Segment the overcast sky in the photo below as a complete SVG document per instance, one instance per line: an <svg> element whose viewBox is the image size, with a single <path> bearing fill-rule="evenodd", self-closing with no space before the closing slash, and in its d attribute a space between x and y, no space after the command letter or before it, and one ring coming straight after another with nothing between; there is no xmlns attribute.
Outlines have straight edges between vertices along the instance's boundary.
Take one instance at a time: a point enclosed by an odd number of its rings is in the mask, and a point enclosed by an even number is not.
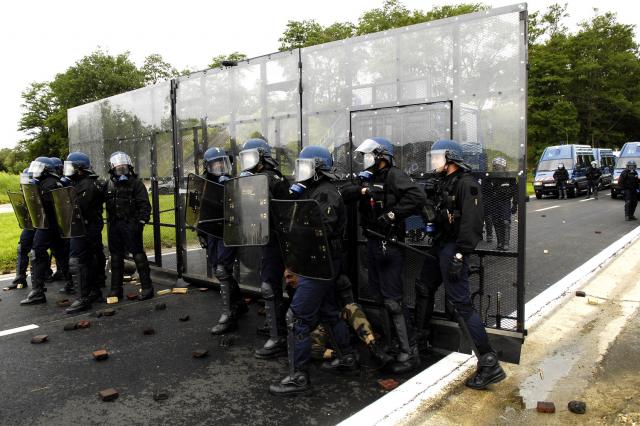
<svg viewBox="0 0 640 426"><path fill-rule="evenodd" d="M339 21L350 21L355 23L363 11L382 6L382 0L270 0L183 0L179 1L147 0L72 1L68 0L21 0L4 2L0 16L0 41L2 60L0 75L4 87L0 102L0 147L13 147L22 136L17 130L17 123L21 115L21 92L33 81L50 81L58 72L63 72L76 61L100 47L112 54L130 50L132 59L140 66L146 55L158 53L178 69L191 68L197 70L205 68L212 56L238 51L252 57L276 51L280 37L288 20L315 19L324 25ZM574 29L577 22L593 16L593 8L616 12L621 22L631 24L640 23L640 3L636 0L570 0L569 5L569 26ZM410 9L430 10L434 5L453 4L463 1L401 0ZM529 11L544 9L551 4L564 1L535 0L528 3ZM514 1L493 0L483 2L495 7L518 3Z"/></svg>

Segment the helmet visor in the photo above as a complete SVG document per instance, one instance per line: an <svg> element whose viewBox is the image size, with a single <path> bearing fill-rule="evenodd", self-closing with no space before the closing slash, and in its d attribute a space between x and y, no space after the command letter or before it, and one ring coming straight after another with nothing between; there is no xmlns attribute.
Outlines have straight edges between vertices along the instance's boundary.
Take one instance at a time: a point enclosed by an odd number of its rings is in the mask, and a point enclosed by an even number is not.
<svg viewBox="0 0 640 426"><path fill-rule="evenodd" d="M31 163L28 172L36 179L40 177L45 169L46 165L45 163L38 161L33 160Z"/></svg>
<svg viewBox="0 0 640 426"><path fill-rule="evenodd" d="M315 160L311 159L297 159L295 165L295 173L294 178L296 182L303 182L315 176Z"/></svg>
<svg viewBox="0 0 640 426"><path fill-rule="evenodd" d="M220 176L227 175L231 174L231 165L230 160L228 156L224 156L222 157L216 158L208 162L207 162L206 166L207 172L215 176Z"/></svg>
<svg viewBox="0 0 640 426"><path fill-rule="evenodd" d="M427 165L429 170L435 170L442 167L446 164L446 159L445 155L447 150L435 150L427 153L426 160Z"/></svg>
<svg viewBox="0 0 640 426"><path fill-rule="evenodd" d="M75 171L75 168L72 161L66 161L64 162L63 171L63 175L69 177L73 175Z"/></svg>
<svg viewBox="0 0 640 426"><path fill-rule="evenodd" d="M29 182L31 178L31 174L28 172L24 172L20 174L20 184L29 184Z"/></svg>
<svg viewBox="0 0 640 426"><path fill-rule="evenodd" d="M132 166L132 163L130 158L129 155L128 155L124 153L121 152L113 154L110 158L110 162L111 168L116 168L119 166Z"/></svg>
<svg viewBox="0 0 640 426"><path fill-rule="evenodd" d="M375 165L376 156L372 153L365 153L363 157L363 169L365 170L370 168Z"/></svg>
<svg viewBox="0 0 640 426"><path fill-rule="evenodd" d="M257 148L253 149L248 149L244 150L239 153L239 157L240 167L241 171L245 171L253 169L258 163L260 158L260 154Z"/></svg>
<svg viewBox="0 0 640 426"><path fill-rule="evenodd" d="M367 139L361 143L356 150L356 152L359 152L365 154L369 153L373 153L376 149L380 148L380 144L377 142L371 139Z"/></svg>

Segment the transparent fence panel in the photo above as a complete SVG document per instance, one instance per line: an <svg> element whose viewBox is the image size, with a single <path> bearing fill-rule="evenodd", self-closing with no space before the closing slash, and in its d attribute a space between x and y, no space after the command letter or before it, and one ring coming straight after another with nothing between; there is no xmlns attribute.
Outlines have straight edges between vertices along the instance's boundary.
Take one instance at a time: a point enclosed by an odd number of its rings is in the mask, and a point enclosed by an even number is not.
<svg viewBox="0 0 640 426"><path fill-rule="evenodd" d="M98 173L106 177L108 155L115 150L128 151L148 189L158 188L152 195L157 216L154 220L155 244L161 253L163 266L176 271L176 250L186 261L186 273L211 277L204 250L199 247L195 233L185 227L182 215L188 173L202 174L202 156L208 147L222 147L235 158L247 138L266 137L285 175L293 175L295 158L302 146L323 145L332 152L339 172L346 176L361 169L358 157L353 157L353 149L368 136L387 136L396 147L396 164L420 183L426 168L426 154L435 140L452 138L461 142L466 160L483 189L485 201L485 232L474 259L476 265L471 287L484 298L473 300L489 327L523 330L524 325L506 317L523 304L525 159L526 145L526 4L521 4L420 24L239 62L236 66L203 71L71 109L68 114L70 149L89 153ZM239 251L239 274L242 282L258 286L259 248L244 248ZM407 255L405 274L407 303L413 304L413 283L422 265L418 255ZM494 193L506 183L513 188L519 201L514 212L512 197L506 219L506 202ZM366 260L360 252L358 280L362 295L366 296ZM364 240L360 234L357 242L350 240L351 254L359 251ZM491 165L498 157L506 162L506 170L497 170ZM509 244L498 245L497 234L509 236ZM171 84L176 84L175 105L171 98ZM176 234L184 240L176 248ZM172 105L177 116L172 122ZM501 303L496 307L499 292Z"/></svg>

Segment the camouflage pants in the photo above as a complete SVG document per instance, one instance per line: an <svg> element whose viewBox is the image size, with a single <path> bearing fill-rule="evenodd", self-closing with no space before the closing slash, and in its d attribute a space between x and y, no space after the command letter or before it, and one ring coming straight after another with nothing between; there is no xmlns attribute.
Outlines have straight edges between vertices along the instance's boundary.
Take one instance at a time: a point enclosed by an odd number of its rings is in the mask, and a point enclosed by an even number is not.
<svg viewBox="0 0 640 426"><path fill-rule="evenodd" d="M345 306L341 313L341 319L345 321L354 330L356 334L367 346L375 340L371 326L363 310L356 303L352 303ZM320 360L326 360L333 359L335 355L332 342L330 337L324 326L321 324L311 333L312 345L311 355L313 359Z"/></svg>

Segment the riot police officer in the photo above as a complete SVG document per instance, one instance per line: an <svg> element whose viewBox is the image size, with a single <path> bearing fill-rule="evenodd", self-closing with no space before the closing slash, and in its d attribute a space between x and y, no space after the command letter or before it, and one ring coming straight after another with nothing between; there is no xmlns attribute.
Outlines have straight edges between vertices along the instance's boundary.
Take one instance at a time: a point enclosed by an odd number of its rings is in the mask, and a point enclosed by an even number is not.
<svg viewBox="0 0 640 426"><path fill-rule="evenodd" d="M553 178L555 181L557 186L558 196L559 199L567 199L567 182L569 179L569 175L563 163L559 163L557 170L553 173Z"/></svg>
<svg viewBox="0 0 640 426"><path fill-rule="evenodd" d="M16 289L20 286L25 289L28 286L27 281L27 268L29 265L29 255L31 251L35 234L35 229L28 229L24 228L21 232L17 249L16 268L16 274L14 279L6 288L10 290ZM31 179L27 167L20 176L20 184L28 184Z"/></svg>
<svg viewBox="0 0 640 426"><path fill-rule="evenodd" d="M426 259L420 278L416 283L416 326L421 328L428 324L433 312L434 296L439 286L444 283L447 307L465 326L477 350L478 367L474 376L466 382L467 386L476 389L484 389L490 384L503 380L506 376L498 361L497 355L490 345L485 328L471 301L468 276L469 272L468 258L482 237L483 217L484 213L480 186L469 172L470 168L465 164L461 147L457 142L450 140L441 140L433 144L430 154L430 165L444 178L440 188L437 226L439 235L434 244L434 252L437 259Z"/></svg>
<svg viewBox="0 0 640 426"><path fill-rule="evenodd" d="M139 275L141 290L138 300L145 300L154 297L154 290L151 280L149 263L144 249L143 240L144 225L149 221L151 208L147 191L142 181L137 178L129 155L120 151L111 154L109 162L110 166L110 178L107 184L105 194L108 228L108 242L111 259L111 289L109 297L123 298L124 257L127 252L132 254Z"/></svg>
<svg viewBox="0 0 640 426"><path fill-rule="evenodd" d="M587 194L586 198L589 199L592 193L595 199L598 199L598 189L600 178L603 175L598 165L597 161L593 160L587 168L586 173L587 182L588 182Z"/></svg>
<svg viewBox="0 0 640 426"><path fill-rule="evenodd" d="M485 209L485 215L487 211L490 218L488 222L485 218L485 226L494 226L497 242L497 250L504 251L509 249L511 225L511 216L517 213L518 199L516 178L497 175L491 175L483 179L482 193L484 198L483 202ZM496 157L492 162L492 168L494 172L505 172L507 167L506 159L502 157ZM487 235L491 232L487 229Z"/></svg>
<svg viewBox="0 0 640 426"><path fill-rule="evenodd" d="M636 169L636 162L633 160L629 160L626 164L626 168L621 173L619 177L619 184L622 189L625 202L624 211L625 209L625 220L630 221L638 219L634 215L637 204L639 183L638 176Z"/></svg>
<svg viewBox="0 0 640 426"><path fill-rule="evenodd" d="M29 168L33 183L37 186L43 205L45 215L48 219L48 229L36 229L33 242L32 273L32 289L26 298L19 303L23 305L46 303L45 290L45 281L50 264L48 248L58 255L56 259L58 269L63 272L65 279L69 280L68 269L68 259L67 246L62 239L55 218L55 211L50 191L62 187L53 161L46 157L37 157L31 164ZM65 286L68 292L72 291L68 280Z"/></svg>
<svg viewBox="0 0 640 426"><path fill-rule="evenodd" d="M311 356L311 333L320 322L329 330L336 343L340 355L334 360L323 364L322 369L328 371L347 371L357 369L357 361L349 343L349 333L346 325L339 317L339 309L336 302L336 287L335 278L324 281L299 276L296 290L286 315L287 327L290 334L290 373L277 384L272 384L269 389L272 394L282 396L292 396L305 393L311 390L308 371L308 366ZM301 151L296 161L295 182L291 187L292 194L297 198L316 200L320 206L322 220L330 245L334 248L331 252L335 271L339 271L342 253L339 248L343 237L346 219L344 204L339 192L331 181L334 176L333 169L333 160L327 148L317 146L308 146Z"/></svg>
<svg viewBox="0 0 640 426"><path fill-rule="evenodd" d="M237 249L233 247L225 247L223 239L208 234L206 238L207 255L215 276L220 283L220 289L222 308L222 312L217 324L211 329L211 333L215 335L222 334L236 329L239 316L247 312L248 308L242 298L239 286L233 274L234 266L237 254ZM218 184L222 184L230 178L232 172L230 156L222 148L210 147L204 154L203 162L205 171L203 177Z"/></svg>
<svg viewBox="0 0 640 426"><path fill-rule="evenodd" d="M405 233L405 219L414 214L419 214L426 201L425 193L412 179L393 164L394 152L390 141L381 137L374 137L363 141L355 151L363 155L363 171L360 175L360 180L366 182L366 186L362 188L357 185L343 187L342 192L346 202L359 199L360 222L367 238L368 280L369 289L374 297L383 303L394 325L395 332L399 345L399 352L395 361L388 366L392 373L402 373L410 371L420 365L419 356L411 325L409 311L403 300L404 288L403 272L404 264L404 251L392 241L404 241ZM367 231L374 231L377 235L372 234Z"/></svg>
<svg viewBox="0 0 640 426"><path fill-rule="evenodd" d="M70 238L70 258L69 262L70 270L74 284L80 291L80 297L65 311L70 314L86 310L91 307L92 302L102 301L100 282L96 277L105 276L98 272L100 260L95 259L102 251L102 242L104 190L104 184L98 180L98 176L93 172L89 156L81 152L73 152L68 155L64 165L64 176L69 179L76 192L76 203L84 221L85 231L84 236ZM104 271L104 262L102 266Z"/></svg>
<svg viewBox="0 0 640 426"><path fill-rule="evenodd" d="M261 248L261 262L260 266L261 284L261 292L265 302L266 319L269 330L269 338L263 346L255 351L255 357L260 358L272 358L286 353L287 349L286 338L285 305L283 301L283 278L285 269L277 236L271 220L271 228L269 242ZM279 164L271 155L271 149L266 141L262 139L249 139L244 144L239 156L241 176L257 174L264 174L268 176L269 194L270 198L285 199L289 197L289 184L287 180L278 169Z"/></svg>

